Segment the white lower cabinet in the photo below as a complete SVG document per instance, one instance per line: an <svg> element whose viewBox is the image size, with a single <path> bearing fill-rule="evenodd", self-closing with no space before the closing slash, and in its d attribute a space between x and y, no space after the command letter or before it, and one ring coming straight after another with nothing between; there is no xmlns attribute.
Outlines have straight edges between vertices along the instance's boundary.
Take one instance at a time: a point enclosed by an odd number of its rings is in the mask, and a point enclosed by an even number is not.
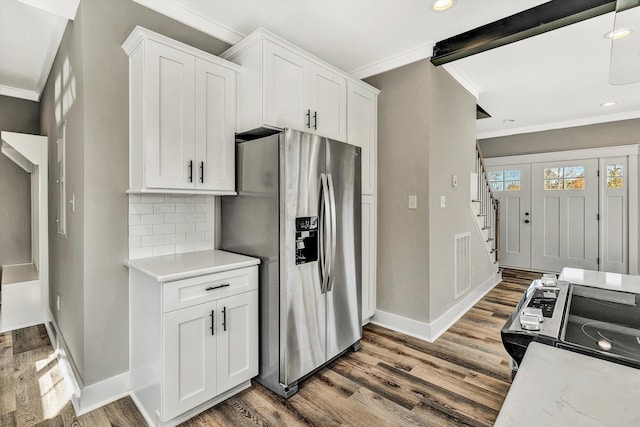
<svg viewBox="0 0 640 427"><path fill-rule="evenodd" d="M146 418L152 425L165 426L178 424L249 386L250 380L258 374L258 279L257 266L253 266L169 282L160 283L138 271L130 270L131 322L131 374L132 396Z"/></svg>
<svg viewBox="0 0 640 427"><path fill-rule="evenodd" d="M369 319L374 315L376 306L376 223L376 211L375 196L369 195L362 195L362 319L363 323L368 323Z"/></svg>

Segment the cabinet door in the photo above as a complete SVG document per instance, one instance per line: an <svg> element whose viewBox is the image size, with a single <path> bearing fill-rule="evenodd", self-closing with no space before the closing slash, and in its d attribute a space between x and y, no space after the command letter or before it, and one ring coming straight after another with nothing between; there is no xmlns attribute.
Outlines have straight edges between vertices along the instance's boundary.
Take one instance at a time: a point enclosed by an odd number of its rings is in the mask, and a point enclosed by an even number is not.
<svg viewBox="0 0 640 427"><path fill-rule="evenodd" d="M236 72L201 59L196 60L195 82L196 88L195 145L197 164L197 169L194 173L196 188L206 190L213 190L234 191L235 140L236 94Z"/></svg>
<svg viewBox="0 0 640 427"><path fill-rule="evenodd" d="M181 189L194 187L196 179L190 180L190 161L195 174L194 143L194 79L195 57L170 47L149 40L145 57L145 115L144 119L145 151L146 160L145 169L147 187L156 188L170 188Z"/></svg>
<svg viewBox="0 0 640 427"><path fill-rule="evenodd" d="M313 132L326 137L346 142L347 134L347 82L345 78L323 67L313 64L310 68L310 107L312 116L310 122Z"/></svg>
<svg viewBox="0 0 640 427"><path fill-rule="evenodd" d="M374 315L376 306L376 210L375 197L370 195L363 195L362 198L362 321L367 320Z"/></svg>
<svg viewBox="0 0 640 427"><path fill-rule="evenodd" d="M218 301L218 307L219 319L217 320L220 333L218 339L218 364L217 387L219 394L243 382L252 378L258 374L258 291L248 292L225 298Z"/></svg>
<svg viewBox="0 0 640 427"><path fill-rule="evenodd" d="M162 419L166 421L216 396L216 365L217 341L220 331L215 325L219 313L215 312L216 302L211 302L190 307L164 314L164 340L163 345L164 363L162 368L163 372L163 404Z"/></svg>
<svg viewBox="0 0 640 427"><path fill-rule="evenodd" d="M308 90L308 64L305 59L285 48L275 45L269 41L265 41L264 52L264 99L263 120L265 124L281 128L288 127L299 130L307 130Z"/></svg>
<svg viewBox="0 0 640 427"><path fill-rule="evenodd" d="M348 135L347 142L362 148L362 193L371 195L375 194L376 182L377 162L376 158L377 152L377 95L349 81L348 88Z"/></svg>

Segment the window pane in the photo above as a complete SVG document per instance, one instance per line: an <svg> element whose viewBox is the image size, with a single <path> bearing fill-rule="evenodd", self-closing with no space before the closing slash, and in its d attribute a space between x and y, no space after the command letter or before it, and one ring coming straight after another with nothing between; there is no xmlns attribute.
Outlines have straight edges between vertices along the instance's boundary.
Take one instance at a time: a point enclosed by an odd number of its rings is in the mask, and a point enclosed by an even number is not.
<svg viewBox="0 0 640 427"><path fill-rule="evenodd" d="M584 178L585 174L585 170L584 166L577 166L573 167L565 167L564 170L564 178Z"/></svg>
<svg viewBox="0 0 640 427"><path fill-rule="evenodd" d="M504 191L519 191L520 189L520 181L505 181L504 184Z"/></svg>
<svg viewBox="0 0 640 427"><path fill-rule="evenodd" d="M573 178L571 179L565 179L564 186L566 190L580 189L584 189L585 183L585 182L584 178Z"/></svg>
<svg viewBox="0 0 640 427"><path fill-rule="evenodd" d="M502 181L503 179L503 172L501 171L491 171L493 172L488 172L489 180L492 181Z"/></svg>
<svg viewBox="0 0 640 427"><path fill-rule="evenodd" d="M503 191L503 182L501 181L497 181L499 182L491 182L491 187L493 191Z"/></svg>
<svg viewBox="0 0 640 427"><path fill-rule="evenodd" d="M607 187L610 188L623 188L623 178L621 177L608 177L607 180Z"/></svg>
<svg viewBox="0 0 640 427"><path fill-rule="evenodd" d="M520 170L506 170L508 171L504 171L504 181L520 180Z"/></svg>
<svg viewBox="0 0 640 427"><path fill-rule="evenodd" d="M544 189L547 190L562 190L563 188L563 180L559 179L551 179L547 180L544 180Z"/></svg>
<svg viewBox="0 0 640 427"><path fill-rule="evenodd" d="M611 177L618 176L623 176L623 164L621 163L614 163L612 164L608 164L607 167L607 176Z"/></svg>
<svg viewBox="0 0 640 427"><path fill-rule="evenodd" d="M548 179L561 178L562 176L562 168L547 168L545 169L544 170L544 179Z"/></svg>

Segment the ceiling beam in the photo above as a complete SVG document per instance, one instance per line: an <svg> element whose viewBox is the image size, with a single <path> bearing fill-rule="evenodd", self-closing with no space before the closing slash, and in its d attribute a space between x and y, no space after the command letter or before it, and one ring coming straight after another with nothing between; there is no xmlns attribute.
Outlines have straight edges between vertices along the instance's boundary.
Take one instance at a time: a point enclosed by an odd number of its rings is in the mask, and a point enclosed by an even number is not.
<svg viewBox="0 0 640 427"><path fill-rule="evenodd" d="M615 11L616 5L616 0L553 0L535 7L479 27L444 40L437 42L434 47L431 63L436 66L444 64L549 31L607 13Z"/></svg>

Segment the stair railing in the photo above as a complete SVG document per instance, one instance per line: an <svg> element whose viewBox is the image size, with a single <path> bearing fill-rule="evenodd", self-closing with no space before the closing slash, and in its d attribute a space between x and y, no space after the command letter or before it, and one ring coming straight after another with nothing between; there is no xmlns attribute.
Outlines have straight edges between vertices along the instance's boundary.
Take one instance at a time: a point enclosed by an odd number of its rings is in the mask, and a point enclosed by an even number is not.
<svg viewBox="0 0 640 427"><path fill-rule="evenodd" d="M479 217L484 217L482 230L487 230L488 234L487 243L490 243L491 249L491 254L493 255L495 264L499 261L499 201L495 196L493 192L482 153L478 143L476 141L476 160L475 169L477 176L477 193L475 202L479 202Z"/></svg>

